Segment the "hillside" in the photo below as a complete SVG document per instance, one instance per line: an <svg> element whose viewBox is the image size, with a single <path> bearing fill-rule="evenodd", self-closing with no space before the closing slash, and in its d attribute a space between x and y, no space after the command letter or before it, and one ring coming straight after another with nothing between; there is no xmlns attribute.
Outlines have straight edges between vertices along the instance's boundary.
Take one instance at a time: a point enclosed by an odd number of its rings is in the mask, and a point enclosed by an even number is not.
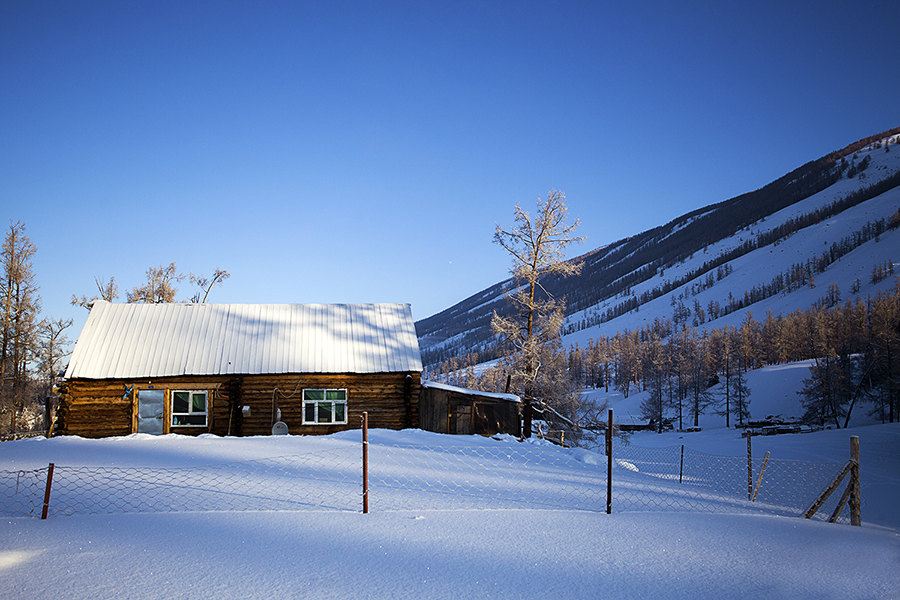
<svg viewBox="0 0 900 600"><path fill-rule="evenodd" d="M761 317L767 313L780 314L815 305L835 283L843 298L868 295L894 286L894 276L872 282L872 269L896 260L900 234L891 221L900 206L900 127L858 141L802 166L762 188L719 203L697 209L666 224L593 250L575 260L584 262L581 275L565 279L548 277L544 284L549 293L567 300L564 342L585 345L588 339L642 326L658 318L671 318L676 310L700 328L714 328L740 321L748 310ZM506 312L505 296L514 285L509 278L415 324L426 364L432 365L448 357L474 351L487 360L495 355L489 323L493 311Z"/></svg>

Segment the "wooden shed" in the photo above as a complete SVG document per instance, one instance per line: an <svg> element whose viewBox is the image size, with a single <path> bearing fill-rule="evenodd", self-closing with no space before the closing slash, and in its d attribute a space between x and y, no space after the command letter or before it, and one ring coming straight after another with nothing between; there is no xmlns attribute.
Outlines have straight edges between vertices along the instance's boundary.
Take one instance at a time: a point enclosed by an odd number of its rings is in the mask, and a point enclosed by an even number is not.
<svg viewBox="0 0 900 600"><path fill-rule="evenodd" d="M515 394L486 392L423 380L419 400L420 425L422 429L442 433L492 435L498 433L505 433L521 436L521 400Z"/></svg>
<svg viewBox="0 0 900 600"><path fill-rule="evenodd" d="M123 304L98 301L93 307L76 344L62 384L57 430L64 434L98 437L136 433L169 434L270 435L276 422L284 422L292 434L322 434L359 427L361 412L368 411L370 427L399 429L418 426L418 402L422 365L409 304L272 304L268 305L184 304Z"/></svg>

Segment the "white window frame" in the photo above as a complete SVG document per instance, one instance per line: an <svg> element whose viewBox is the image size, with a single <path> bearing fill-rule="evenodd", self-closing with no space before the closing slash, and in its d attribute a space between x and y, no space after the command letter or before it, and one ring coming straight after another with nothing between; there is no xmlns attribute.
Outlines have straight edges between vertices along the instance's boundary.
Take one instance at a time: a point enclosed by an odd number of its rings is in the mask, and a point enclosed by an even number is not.
<svg viewBox="0 0 900 600"><path fill-rule="evenodd" d="M175 428L207 428L209 421L209 394L208 390L192 390L181 389L170 391L170 427ZM176 413L174 409L174 395L177 393L189 393L188 406L190 412L184 413L180 412ZM203 424L178 424L175 422L176 416L196 416L202 414L205 418ZM203 394L205 397L205 410L203 413L190 411L193 407L193 394Z"/></svg>
<svg viewBox="0 0 900 600"><path fill-rule="evenodd" d="M303 425L319 425L323 426L348 424L348 412L349 396L347 388L303 388L301 398L302 402L301 411ZM322 402L328 402L334 404L343 402L344 406L344 419L341 421L335 421L324 423L319 423L318 406ZM323 391L323 400L305 400L306 391ZM306 421L306 404L315 404L315 421ZM344 400L327 400L327 391L340 391L344 393ZM332 417L334 414L334 408L332 408Z"/></svg>

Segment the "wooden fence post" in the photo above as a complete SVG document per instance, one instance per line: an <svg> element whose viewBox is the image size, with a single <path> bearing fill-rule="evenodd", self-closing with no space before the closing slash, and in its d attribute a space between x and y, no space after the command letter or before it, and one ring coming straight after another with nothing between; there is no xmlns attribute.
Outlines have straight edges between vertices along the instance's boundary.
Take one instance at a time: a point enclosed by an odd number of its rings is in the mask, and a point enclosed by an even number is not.
<svg viewBox="0 0 900 600"><path fill-rule="evenodd" d="M851 491L849 499L851 525L856 526L861 526L861 507L859 465L860 449L858 436L850 436L850 459L851 463L850 476L850 483Z"/></svg>
<svg viewBox="0 0 900 600"><path fill-rule="evenodd" d="M606 509L606 514L611 514L612 500L612 471L613 465L612 450L613 442L612 438L613 434L613 409L608 409L608 419L606 431L606 443L607 465L607 486Z"/></svg>
<svg viewBox="0 0 900 600"><path fill-rule="evenodd" d="M684 446L682 443L680 450L680 455L679 478L679 483L682 483L683 477L684 455Z"/></svg>
<svg viewBox="0 0 900 600"><path fill-rule="evenodd" d="M763 481L763 477L770 457L770 452L766 451L761 467L757 481L751 500L753 502L757 501L756 500Z"/></svg>
<svg viewBox="0 0 900 600"><path fill-rule="evenodd" d="M53 477L55 467L54 463L49 463L48 468L45 490L42 509L41 519L46 521L48 514L50 497Z"/></svg>
<svg viewBox="0 0 900 600"><path fill-rule="evenodd" d="M835 491L852 467L852 461L849 461L842 469L831 483L820 495L807 510L804 514L804 517L808 519L812 518L834 491Z"/></svg>
<svg viewBox="0 0 900 600"><path fill-rule="evenodd" d="M746 429L747 437L747 484L748 500L752 500L753 477L752 454L752 444L751 440L752 438L750 430Z"/></svg>
<svg viewBox="0 0 900 600"><path fill-rule="evenodd" d="M361 417L362 423L362 463L363 509L363 513L366 514L369 512L369 497L368 474L368 416L367 412L363 412Z"/></svg>

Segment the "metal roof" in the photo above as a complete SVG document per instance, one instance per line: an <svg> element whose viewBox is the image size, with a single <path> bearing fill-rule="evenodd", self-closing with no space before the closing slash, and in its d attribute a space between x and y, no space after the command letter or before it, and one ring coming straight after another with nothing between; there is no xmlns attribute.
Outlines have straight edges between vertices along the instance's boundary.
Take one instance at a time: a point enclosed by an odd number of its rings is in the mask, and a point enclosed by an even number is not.
<svg viewBox="0 0 900 600"><path fill-rule="evenodd" d="M436 389L467 395L504 400L514 402L521 402L520 396L509 393L503 393L489 392L461 387L433 381L423 380L421 383L422 387Z"/></svg>
<svg viewBox="0 0 900 600"><path fill-rule="evenodd" d="M410 306L405 304L132 304L96 301L75 347L65 374L65 378L143 378L188 375L303 373L364 373L422 371L422 364Z"/></svg>

